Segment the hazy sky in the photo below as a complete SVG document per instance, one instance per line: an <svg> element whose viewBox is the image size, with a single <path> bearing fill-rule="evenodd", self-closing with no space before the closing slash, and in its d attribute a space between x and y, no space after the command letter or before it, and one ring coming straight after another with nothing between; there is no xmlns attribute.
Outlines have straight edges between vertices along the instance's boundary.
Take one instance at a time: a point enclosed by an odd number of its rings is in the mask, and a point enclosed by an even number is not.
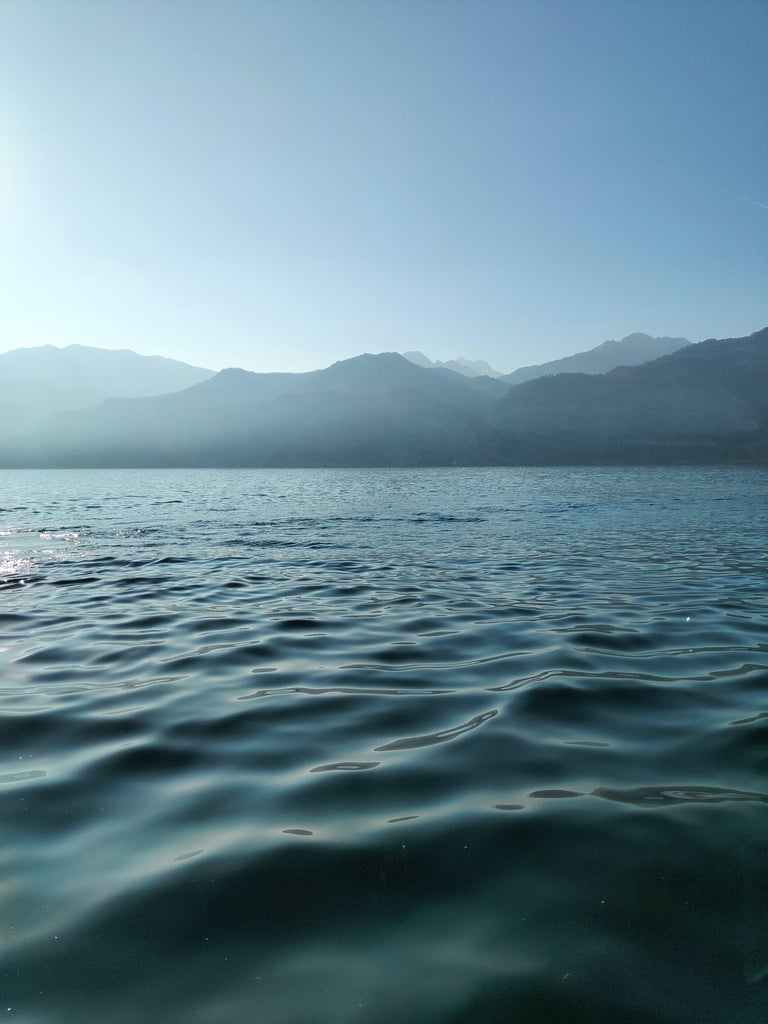
<svg viewBox="0 0 768 1024"><path fill-rule="evenodd" d="M32 345L80 343L170 356L216 369L232 364L255 370L310 369L365 351L420 349L433 358L483 357L503 371L564 355L634 331L702 338L743 335L768 325L768 1L758 0L37 0L0 0L0 350Z"/></svg>

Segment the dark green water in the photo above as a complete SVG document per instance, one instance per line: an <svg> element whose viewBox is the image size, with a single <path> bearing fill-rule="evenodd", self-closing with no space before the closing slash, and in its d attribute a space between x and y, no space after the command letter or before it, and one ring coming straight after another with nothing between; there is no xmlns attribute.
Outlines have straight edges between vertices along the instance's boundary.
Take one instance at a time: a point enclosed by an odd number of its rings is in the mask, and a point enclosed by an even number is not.
<svg viewBox="0 0 768 1024"><path fill-rule="evenodd" d="M134 1023L471 1024L617 1022L763 1022L768 1001L768 472L727 469L3 472L0 485L0 1013L16 1024Z"/></svg>

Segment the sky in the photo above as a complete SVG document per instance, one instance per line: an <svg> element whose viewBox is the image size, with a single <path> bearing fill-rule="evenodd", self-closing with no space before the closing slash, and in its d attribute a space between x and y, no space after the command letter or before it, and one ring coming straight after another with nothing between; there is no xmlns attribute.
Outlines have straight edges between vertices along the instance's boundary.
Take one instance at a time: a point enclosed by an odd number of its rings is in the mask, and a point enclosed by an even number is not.
<svg viewBox="0 0 768 1024"><path fill-rule="evenodd" d="M97 0L0 0L0 349L77 343L167 356L215 369L234 365L257 371L314 369L363 352L421 350L433 359L483 358L502 372L560 357L636 331L691 339L740 336L768 326L768 3L763 0Z"/></svg>

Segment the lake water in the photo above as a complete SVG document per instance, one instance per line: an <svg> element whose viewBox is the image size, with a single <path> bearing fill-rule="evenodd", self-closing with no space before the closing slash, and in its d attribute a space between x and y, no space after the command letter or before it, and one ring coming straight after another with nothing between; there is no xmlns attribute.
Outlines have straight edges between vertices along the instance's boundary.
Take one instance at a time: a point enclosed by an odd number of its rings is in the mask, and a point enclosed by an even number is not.
<svg viewBox="0 0 768 1024"><path fill-rule="evenodd" d="M0 472L0 1015L23 1024L183 1024L546 1024L602 1022L763 1024L768 1008L768 473L760 469L607 469Z"/></svg>

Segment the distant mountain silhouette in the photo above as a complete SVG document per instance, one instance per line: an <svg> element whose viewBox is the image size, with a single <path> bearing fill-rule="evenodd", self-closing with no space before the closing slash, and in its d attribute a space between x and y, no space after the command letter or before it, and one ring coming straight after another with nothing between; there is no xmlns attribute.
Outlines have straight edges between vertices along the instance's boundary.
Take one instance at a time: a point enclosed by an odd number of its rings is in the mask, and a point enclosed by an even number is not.
<svg viewBox="0 0 768 1024"><path fill-rule="evenodd" d="M669 354L691 344L686 338L654 337L640 333L634 333L618 341L608 340L590 350L541 364L522 367L502 377L505 382L517 384L544 376L562 373L577 373L598 374L605 373L619 366L634 366Z"/></svg>
<svg viewBox="0 0 768 1024"><path fill-rule="evenodd" d="M501 441L502 457L505 461L533 453L537 460L548 462L650 461L768 461L768 328L745 338L714 340L688 345L671 354L635 367L622 366L602 375L563 374L535 379L512 388L494 407L490 419Z"/></svg>
<svg viewBox="0 0 768 1024"><path fill-rule="evenodd" d="M502 374L494 369L485 360L469 360L463 357L459 357L453 360L443 361L433 361L420 351L409 351L403 353L404 357L417 365L427 368L438 367L448 369L468 377L485 376L493 378L502 378Z"/></svg>
<svg viewBox="0 0 768 1024"><path fill-rule="evenodd" d="M0 466L391 466L616 463L768 463L768 328L746 338L705 341L635 367L623 366L604 374L558 374L511 386L488 377L468 377L440 367L423 368L396 354L362 355L310 373L254 373L229 368L184 390L154 397L110 399L95 409L59 413L15 439L0 437Z"/></svg>
<svg viewBox="0 0 768 1024"><path fill-rule="evenodd" d="M417 366L397 353L383 353L378 355L365 354L337 362L326 368L302 373L256 373L234 368L225 369L207 380L174 396L165 396L169 404L179 408L190 405L198 412L204 409L230 408L241 403L253 404L291 395L322 394L344 394L367 395L405 389L442 401L448 405L476 412L485 408L488 396L499 397L507 391L507 386L500 382L464 377L454 372L442 370L436 373Z"/></svg>
<svg viewBox="0 0 768 1024"><path fill-rule="evenodd" d="M111 399L96 409L58 414L31 435L20 457L38 464L106 465L416 465L482 461L489 444L484 418L490 403L506 391L506 385L484 378L468 378L447 370L427 370L394 353L359 356L310 373L254 373L230 368L183 391L153 398Z"/></svg>
<svg viewBox="0 0 768 1024"><path fill-rule="evenodd" d="M156 395L179 390L212 376L214 372L174 360L156 356L142 356L128 350L117 351L76 345L61 348L48 345L27 349L23 348L0 354L0 426L17 428L55 412L94 406L113 396L133 396Z"/></svg>

